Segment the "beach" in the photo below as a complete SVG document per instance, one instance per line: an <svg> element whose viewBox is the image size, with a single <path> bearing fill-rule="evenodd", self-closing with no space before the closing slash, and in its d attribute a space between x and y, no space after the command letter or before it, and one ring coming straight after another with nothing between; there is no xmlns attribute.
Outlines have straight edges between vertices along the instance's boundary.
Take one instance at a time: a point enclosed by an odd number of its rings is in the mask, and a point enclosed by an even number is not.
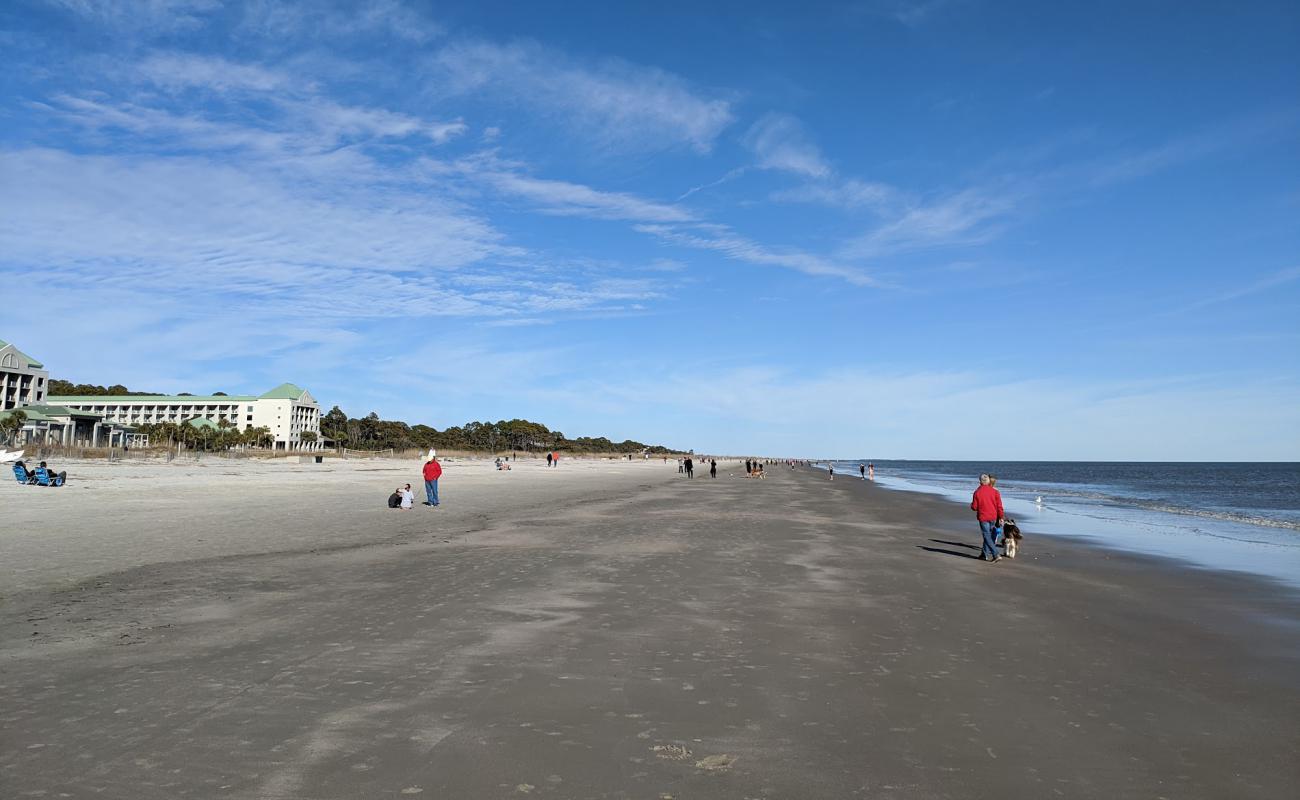
<svg viewBox="0 0 1300 800"><path fill-rule="evenodd" d="M770 466L760 482L733 461L684 479L673 461L524 461L506 473L483 461L447 462L439 509L387 510L385 496L408 481L422 501L418 461L279 463L212 459L191 463L77 463L65 489L3 486L0 579L0 786L5 796L160 798L869 798L1061 797L1283 798L1300 786L1300 595L1285 585L1027 531L1022 557L989 565L977 560L979 529L960 504L810 469Z"/></svg>

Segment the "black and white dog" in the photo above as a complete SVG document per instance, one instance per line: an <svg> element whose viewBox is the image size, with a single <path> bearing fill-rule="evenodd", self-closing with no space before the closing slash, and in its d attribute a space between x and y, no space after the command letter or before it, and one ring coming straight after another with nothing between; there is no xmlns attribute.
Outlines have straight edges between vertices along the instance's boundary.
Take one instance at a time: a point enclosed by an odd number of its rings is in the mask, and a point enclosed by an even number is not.
<svg viewBox="0 0 1300 800"><path fill-rule="evenodd" d="M1003 546L1006 557L1011 558L1015 558L1018 552L1023 535L1013 519L1004 519L1003 532Z"/></svg>

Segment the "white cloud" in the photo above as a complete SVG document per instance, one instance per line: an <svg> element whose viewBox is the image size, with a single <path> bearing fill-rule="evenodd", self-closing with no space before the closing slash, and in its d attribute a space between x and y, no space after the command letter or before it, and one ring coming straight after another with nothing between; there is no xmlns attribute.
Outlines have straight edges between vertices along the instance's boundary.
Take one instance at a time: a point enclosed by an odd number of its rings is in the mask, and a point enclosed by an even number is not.
<svg viewBox="0 0 1300 800"><path fill-rule="evenodd" d="M118 32L127 31L145 34L160 34L197 29L207 24L211 14L222 7L220 0L43 0L48 4L72 13L98 26Z"/></svg>
<svg viewBox="0 0 1300 800"><path fill-rule="evenodd" d="M645 224L636 226L638 231L656 236L664 241L675 245L718 252L730 259L765 266L776 266L820 277L834 277L862 286L877 285L877 281L860 270L816 255L792 249L774 249L741 236L725 226L713 225L678 226Z"/></svg>
<svg viewBox="0 0 1300 800"><path fill-rule="evenodd" d="M744 143L755 155L761 168L781 170L816 178L828 177L833 173L817 147L809 140L801 122L789 115L771 113L765 116L753 125L744 137Z"/></svg>
<svg viewBox="0 0 1300 800"><path fill-rule="evenodd" d="M610 59L595 65L581 65L557 52L529 43L502 45L482 41L454 43L440 50L431 60L434 91L447 94L494 93L537 110L579 135L616 149L658 149L683 145L702 153L710 151L717 136L733 119L729 101L703 95L677 76L653 67L644 67Z"/></svg>
<svg viewBox="0 0 1300 800"><path fill-rule="evenodd" d="M502 193L524 198L534 202L547 213L605 219L653 222L682 222L693 219L689 213L675 206L644 200L628 194L599 191L586 186L562 181L541 179L503 171L486 171L477 174L477 178L489 184Z"/></svg>
<svg viewBox="0 0 1300 800"><path fill-rule="evenodd" d="M866 208L880 212L896 209L904 202L902 193L897 189L885 183L863 181L856 179L847 179L841 181L810 183L797 187L775 191L770 196L774 201L814 203L845 209Z"/></svg>
<svg viewBox="0 0 1300 800"><path fill-rule="evenodd" d="M869 258L933 247L980 243L989 239L996 233L995 223L1014 210L1015 204L1012 194L972 188L948 195L932 203L912 206L895 218L845 245L842 250L846 257Z"/></svg>
<svg viewBox="0 0 1300 800"><path fill-rule="evenodd" d="M298 91L301 87L301 81L285 73L259 65L233 62L221 57L172 51L156 53L140 62L136 70L141 77L157 86L171 90L198 88L221 92L241 90L260 92Z"/></svg>
<svg viewBox="0 0 1300 800"><path fill-rule="evenodd" d="M0 233L6 258L28 264L80 263L90 260L147 264L202 273L218 265L224 269L292 264L397 270L461 267L505 251L499 234L472 213L423 193L384 191L357 184L349 195L316 195L307 187L286 183L276 176L253 173L188 157L81 156L52 150L0 151L0 170L7 176L0 188Z"/></svg>
<svg viewBox="0 0 1300 800"><path fill-rule="evenodd" d="M653 379L615 374L607 381L569 382L555 402L581 412L677 420L666 433L693 446L724 452L750 452L761 446L768 454L805 457L1018 460L1069 458L1084 460L1287 460L1300 441L1300 387L1294 382L1227 380L1217 375L1185 376L1156 383L1030 378L955 370L892 372L854 367L820 371L781 369L759 365L720 370L712 366L656 373ZM694 402L699 386L726 386L727 391L712 393L707 409ZM646 408L646 397L654 398L655 409Z"/></svg>
<svg viewBox="0 0 1300 800"><path fill-rule="evenodd" d="M401 41L420 44L433 40L444 32L441 25L398 0L369 0L365 2L329 2L325 0L247 0L243 5L239 30L245 34L278 42L291 41L306 38L353 38L359 34L382 35Z"/></svg>

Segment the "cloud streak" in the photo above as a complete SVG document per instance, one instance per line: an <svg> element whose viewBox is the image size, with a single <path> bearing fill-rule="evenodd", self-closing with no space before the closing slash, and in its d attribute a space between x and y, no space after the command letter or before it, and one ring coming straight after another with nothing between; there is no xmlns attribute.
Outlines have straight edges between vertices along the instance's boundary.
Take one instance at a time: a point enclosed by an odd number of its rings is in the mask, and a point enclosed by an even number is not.
<svg viewBox="0 0 1300 800"><path fill-rule="evenodd" d="M482 41L461 41L448 44L429 59L432 83L438 93L455 96L471 93L485 93L528 106L578 136L617 150L659 150L669 147L687 147L701 154L710 152L719 133L735 119L728 100L703 94L678 76L654 67L639 66L611 58L594 65L580 63L534 43L500 44Z"/></svg>

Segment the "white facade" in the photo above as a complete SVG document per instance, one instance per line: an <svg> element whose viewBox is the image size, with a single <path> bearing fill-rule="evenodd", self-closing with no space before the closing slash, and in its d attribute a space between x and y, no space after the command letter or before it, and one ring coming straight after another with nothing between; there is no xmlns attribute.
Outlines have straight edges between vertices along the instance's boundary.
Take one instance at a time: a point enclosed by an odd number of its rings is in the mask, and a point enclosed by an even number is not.
<svg viewBox="0 0 1300 800"><path fill-rule="evenodd" d="M45 403L48 390L49 373L43 368L43 364L32 359L11 344L0 340L0 411L17 408L28 405Z"/></svg>
<svg viewBox="0 0 1300 800"><path fill-rule="evenodd" d="M262 396L252 403L244 404L254 409L246 417L251 416L251 427L266 427L276 437L277 449L304 450L320 449L321 445L320 424L321 411L318 404L308 392L302 391L298 398ZM305 432L315 433L316 443L303 443L300 436ZM279 446L282 441L286 447Z"/></svg>
<svg viewBox="0 0 1300 800"><path fill-rule="evenodd" d="M47 399L49 403L102 416L104 421L129 425L168 423L179 424L192 419L203 419L216 423L225 420L241 432L253 427L266 427L275 439L275 450L315 450L321 447L319 428L321 409L309 392L290 384L284 384L261 396L167 396L151 395L129 396L59 396ZM302 442L301 435L305 432L315 433L317 441L313 443Z"/></svg>

